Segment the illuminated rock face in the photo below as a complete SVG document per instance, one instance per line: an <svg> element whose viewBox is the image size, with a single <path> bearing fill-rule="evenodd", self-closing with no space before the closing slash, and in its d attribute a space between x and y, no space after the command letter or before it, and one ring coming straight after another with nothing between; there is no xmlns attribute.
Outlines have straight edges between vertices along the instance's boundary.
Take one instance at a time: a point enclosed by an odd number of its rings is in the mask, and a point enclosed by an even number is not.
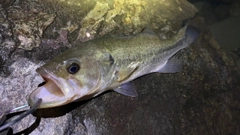
<svg viewBox="0 0 240 135"><path fill-rule="evenodd" d="M133 34L140 32L143 28L148 27L155 29L159 29L161 33L173 33L179 30L183 20L193 17L196 13L197 10L190 4L184 0L128 0L87 0L68 0L64 1L54 0L45 0L45 2L53 7L51 10L53 10L59 14L59 20L57 19L55 23L59 22L58 25L64 22L71 22L71 24L77 25L80 29L77 36L81 41L85 41L93 38L96 36L102 36L110 33L113 34Z"/></svg>

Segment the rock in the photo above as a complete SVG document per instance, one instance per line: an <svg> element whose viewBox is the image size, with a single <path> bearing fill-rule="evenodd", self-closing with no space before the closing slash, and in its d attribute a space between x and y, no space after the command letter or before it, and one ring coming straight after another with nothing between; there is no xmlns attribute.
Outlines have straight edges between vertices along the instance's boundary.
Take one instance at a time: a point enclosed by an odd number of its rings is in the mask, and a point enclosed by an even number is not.
<svg viewBox="0 0 240 135"><path fill-rule="evenodd" d="M14 132L20 132L19 134L45 135L62 134L79 134L83 135L92 134L171 134L239 134L239 98L240 82L239 57L231 53L223 51L208 31L204 31L195 43L191 46L179 52L177 56L183 60L183 71L175 74L161 74L157 73L144 76L133 81L134 84L137 88L139 96L136 98L132 98L121 95L114 92L108 92L88 101L72 103L61 107L38 110L34 115L38 117L29 116L19 123L13 126ZM4 49L8 46L1 44L1 59L0 68L4 67L8 70L0 72L0 110L6 110L27 103L27 97L31 91L37 87L43 80L35 71L35 69L54 56L79 42L77 39L84 41L109 34L114 34L118 35L137 33L148 24L161 36L167 38L175 34L180 28L183 21L194 16L196 12L195 8L184 0L175 1L171 0L167 1L140 1L135 0L128 3L123 3L117 0L108 2L99 0L97 6L97 1L87 0L81 2L78 0L61 1L53 0L42 0L39 8L45 8L44 12L48 14L55 14L57 18L44 30L41 45L30 50L17 49L19 42L14 42L13 49ZM4 27L0 34L6 37L3 41L7 39L15 41L6 31L12 28ZM102 9L98 15L95 10L100 8L99 5L103 5L106 9ZM111 11L115 13L113 16L109 15L109 20L106 19L107 15ZM69 30L68 37L62 30ZM25 5L37 2L29 0ZM85 29L86 33L81 36L81 30ZM93 21L90 21L91 14L94 14ZM5 22L1 20L1 26L5 26ZM59 42L54 40L58 40L65 43L57 45ZM68 38L69 42L63 42ZM120 12L120 8L125 12ZM86 36L89 32L90 37ZM123 10L125 5L127 9Z"/></svg>
<svg viewBox="0 0 240 135"><path fill-rule="evenodd" d="M205 18L205 22L210 25L212 25L220 21L227 19L232 16L238 16L240 12L239 13L240 6L239 6L240 4L238 0L230 0L222 1L218 0L220 1L192 1L193 3L199 11L199 15L200 15Z"/></svg>
<svg viewBox="0 0 240 135"><path fill-rule="evenodd" d="M21 48L27 50L31 50L35 47L37 47L40 45L43 32L48 25L54 20L55 16L54 14L48 14L41 11L43 10L38 8L39 4L32 3L32 7L28 8L25 4L27 3L22 2L24 3L16 3L12 6L7 9L8 19L11 23L12 30L13 34L15 37L20 43L17 48Z"/></svg>
<svg viewBox="0 0 240 135"><path fill-rule="evenodd" d="M33 2L31 3L31 7L26 7L26 3L24 2L20 3L16 2L12 6L8 7L4 14L2 15L7 15L7 19L8 27L12 30L8 32L11 33L13 37L12 37L16 42L20 42L20 43L17 48L21 48L26 50L30 50L35 47L38 47L40 44L43 31L53 20L55 16L54 14L49 14L42 12L42 9L38 9L39 5ZM3 10L5 9L0 9Z"/></svg>
<svg viewBox="0 0 240 135"><path fill-rule="evenodd" d="M0 0L1 9L2 8L7 8L13 4L14 2L14 0Z"/></svg>
<svg viewBox="0 0 240 135"><path fill-rule="evenodd" d="M230 15L233 16L240 16L240 2L236 0L234 0L236 1L232 3L230 11Z"/></svg>
<svg viewBox="0 0 240 135"><path fill-rule="evenodd" d="M214 8L214 14L216 14L218 21L221 21L228 18L229 16L230 18L230 10L231 6L226 4L222 4L218 5L218 6Z"/></svg>
<svg viewBox="0 0 240 135"><path fill-rule="evenodd" d="M237 48L237 49L233 51L233 52L239 56L240 58L240 48Z"/></svg>
<svg viewBox="0 0 240 135"><path fill-rule="evenodd" d="M215 23L219 20L218 19L216 15L213 11L214 11L213 5L212 5L208 2L204 1L206 2L197 2L193 4L197 7L197 8L199 11L199 15L203 17L205 21L205 23L210 25Z"/></svg>
<svg viewBox="0 0 240 135"><path fill-rule="evenodd" d="M0 74L3 75L2 72L5 72L5 75L9 73L7 69L7 68L9 65L7 61L9 59L10 59L11 54L17 47L16 41L14 40L13 35L11 28L11 25L7 18L7 11L2 8L0 8L0 55L1 53L0 62Z"/></svg>
<svg viewBox="0 0 240 135"><path fill-rule="evenodd" d="M238 17L232 17L220 22L210 26L211 31L216 39L216 40L222 48L228 50L232 51L240 47L240 33L239 35L240 27L239 25L240 21L240 17L236 16Z"/></svg>
<svg viewBox="0 0 240 135"><path fill-rule="evenodd" d="M193 6L189 4L184 0L177 1L173 0L166 1L150 0L152 1L140 0L135 0L126 2L121 0L111 0L107 1L103 0L78 1L74 0L63 1L55 0L43 0L46 7L52 7L47 9L49 13L56 13L58 16L53 23L54 29L61 29L61 27L65 27L67 23L71 22L71 24L77 25L80 29L77 33L77 38L75 33L70 34L69 37L70 41L86 41L94 38L103 36L109 34L119 35L123 35L135 34L140 32L146 27L150 27L154 29L158 29L159 32L171 36L178 31L182 24L181 20L187 19L190 16L194 16L197 10ZM50 27L45 33L51 33L53 28ZM163 27L169 26L171 29L166 31Z"/></svg>

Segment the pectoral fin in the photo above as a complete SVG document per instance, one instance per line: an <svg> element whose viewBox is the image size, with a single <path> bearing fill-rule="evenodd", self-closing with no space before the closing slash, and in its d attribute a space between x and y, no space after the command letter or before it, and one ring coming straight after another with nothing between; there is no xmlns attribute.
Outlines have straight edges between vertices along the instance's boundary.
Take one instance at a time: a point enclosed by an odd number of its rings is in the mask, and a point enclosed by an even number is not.
<svg viewBox="0 0 240 135"><path fill-rule="evenodd" d="M115 91L126 96L135 97L137 96L137 93L135 88L134 85L129 82L129 83L122 84L122 85L114 89L114 91Z"/></svg>
<svg viewBox="0 0 240 135"><path fill-rule="evenodd" d="M127 79L129 77L130 77L131 74L138 68L139 62L132 62L129 66L123 69L120 69L117 74L118 80L120 82Z"/></svg>

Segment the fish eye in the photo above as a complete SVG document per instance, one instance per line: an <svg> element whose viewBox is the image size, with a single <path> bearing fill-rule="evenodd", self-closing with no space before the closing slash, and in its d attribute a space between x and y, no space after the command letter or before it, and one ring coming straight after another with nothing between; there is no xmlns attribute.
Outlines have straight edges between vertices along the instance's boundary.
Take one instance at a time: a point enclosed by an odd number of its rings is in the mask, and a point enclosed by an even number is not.
<svg viewBox="0 0 240 135"><path fill-rule="evenodd" d="M79 64L75 63L71 63L67 68L67 70L70 74L74 74L78 72L80 69L80 68Z"/></svg>

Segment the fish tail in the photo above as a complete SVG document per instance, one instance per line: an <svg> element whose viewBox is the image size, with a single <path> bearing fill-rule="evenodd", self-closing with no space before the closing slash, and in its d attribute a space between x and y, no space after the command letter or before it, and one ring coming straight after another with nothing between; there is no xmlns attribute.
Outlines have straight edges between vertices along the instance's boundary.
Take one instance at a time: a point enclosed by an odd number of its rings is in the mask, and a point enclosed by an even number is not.
<svg viewBox="0 0 240 135"><path fill-rule="evenodd" d="M189 45L195 41L199 35L200 34L200 30L197 28L191 25L188 25L185 33L185 41L187 44L188 45Z"/></svg>

